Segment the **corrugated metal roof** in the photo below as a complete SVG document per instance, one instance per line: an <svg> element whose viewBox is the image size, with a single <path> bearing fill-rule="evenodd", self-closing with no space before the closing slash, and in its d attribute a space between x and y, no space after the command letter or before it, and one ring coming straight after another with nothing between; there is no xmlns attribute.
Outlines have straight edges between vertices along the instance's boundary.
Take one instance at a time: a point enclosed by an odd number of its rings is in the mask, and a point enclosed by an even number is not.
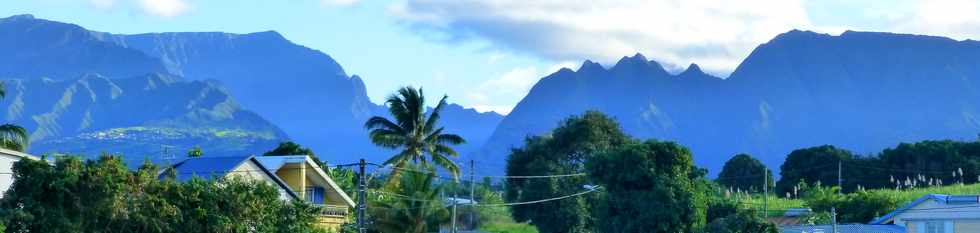
<svg viewBox="0 0 980 233"><path fill-rule="evenodd" d="M876 225L854 224L843 224L838 226L838 232L841 233L905 233L906 229L904 227L893 225ZM785 233L833 233L833 225L810 225L806 226L782 226L780 232Z"/></svg>
<svg viewBox="0 0 980 233"><path fill-rule="evenodd" d="M181 162L174 165L176 176L176 180L181 182L189 180L193 177L196 176L206 180L210 180L223 177L244 162L253 156L227 156L225 157L204 157L188 158Z"/></svg>

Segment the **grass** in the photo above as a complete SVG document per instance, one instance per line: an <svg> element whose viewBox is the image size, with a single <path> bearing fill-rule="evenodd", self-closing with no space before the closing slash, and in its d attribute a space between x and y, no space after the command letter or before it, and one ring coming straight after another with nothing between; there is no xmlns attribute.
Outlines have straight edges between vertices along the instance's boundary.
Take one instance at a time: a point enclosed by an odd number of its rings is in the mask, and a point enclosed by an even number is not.
<svg viewBox="0 0 980 233"><path fill-rule="evenodd" d="M536 228L528 224L524 223L518 223L511 221L509 222L498 222L488 223L481 226L479 230L494 233L537 233Z"/></svg>
<svg viewBox="0 0 980 233"><path fill-rule="evenodd" d="M867 190L867 191L896 197L899 201L899 206L903 206L908 203L928 194L968 195L975 195L980 194L980 184L974 184L962 185L956 184L954 185L935 187L927 187L903 190L885 189ZM802 199L795 199L779 198L770 196L768 206L770 210L768 216L780 216L784 213L786 209L795 208L807 208L805 201ZM745 208L762 208L763 204L763 198L759 195L734 195L733 198Z"/></svg>

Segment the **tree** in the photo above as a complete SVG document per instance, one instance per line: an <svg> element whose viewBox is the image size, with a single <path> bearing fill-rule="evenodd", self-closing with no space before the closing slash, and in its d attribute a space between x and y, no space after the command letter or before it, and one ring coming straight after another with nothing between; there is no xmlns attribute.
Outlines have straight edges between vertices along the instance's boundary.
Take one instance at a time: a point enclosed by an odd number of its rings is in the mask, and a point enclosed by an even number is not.
<svg viewBox="0 0 980 233"><path fill-rule="evenodd" d="M584 173L586 161L601 152L630 142L632 139L624 133L616 122L600 112L589 111L579 116L573 116L562 121L549 135L527 138L523 147L513 149L507 160L506 172L507 176L524 176ZM560 200L529 205L521 205L512 207L512 215L517 222L531 222L541 233L569 233L592 232L594 223L590 216L592 203L598 202L596 195L585 195ZM563 196L585 191L583 186L592 184L586 176L573 176L569 177L542 179L506 179L505 199L509 202L518 202L538 200Z"/></svg>
<svg viewBox="0 0 980 233"><path fill-rule="evenodd" d="M770 170L758 160L747 154L737 154L726 162L721 172L718 176L717 182L726 187L732 189L750 191L748 190L762 191L763 176L764 170L767 175L767 179L769 188L773 187L775 182Z"/></svg>
<svg viewBox="0 0 980 233"><path fill-rule="evenodd" d="M399 177L400 181L398 186L391 187L391 198L373 201L373 206L368 208L372 211L372 228L380 232L390 232L423 233L428 232L433 228L438 227L440 223L445 222L449 217L448 211L440 198L441 188L434 185L435 170L422 165L423 166L409 166L413 171L407 172Z"/></svg>
<svg viewBox="0 0 980 233"><path fill-rule="evenodd" d="M447 170L455 176L459 175L459 168L449 157L458 157L458 153L450 146L462 144L466 141L458 135L444 132L445 128L437 126L441 111L446 104L447 96L443 96L437 104L426 117L424 93L421 88L403 87L386 99L386 104L391 115L395 121L393 122L383 117L375 116L366 121L365 128L370 130L369 136L373 143L384 148L401 149L399 153L384 162L385 165L393 165L396 169L391 173L394 178L410 162L425 165L431 162Z"/></svg>
<svg viewBox="0 0 980 233"><path fill-rule="evenodd" d="M595 207L596 232L651 232L660 233L695 232L704 220L703 215L704 210L699 210L697 202L704 193L697 188L692 176L695 171L691 154L687 148L675 143L651 140L640 143L634 143L613 149L592 158L587 164L587 171L596 183L606 191L599 205Z"/></svg>
<svg viewBox="0 0 980 233"><path fill-rule="evenodd" d="M312 150L294 142L290 141L286 141L280 143L277 147L272 150L263 153L263 156L278 156L301 155L306 155L310 157L316 164L326 171L330 171L330 169L326 163L319 159Z"/></svg>
<svg viewBox="0 0 980 233"><path fill-rule="evenodd" d="M190 157L201 157L203 154L203 152L200 146L196 146L194 147L188 151L187 156Z"/></svg>
<svg viewBox="0 0 980 233"><path fill-rule="evenodd" d="M710 233L778 233L778 227L774 224L766 221L757 214L752 211L741 210L733 214L726 217L720 218L713 221L709 224L705 232Z"/></svg>
<svg viewBox="0 0 980 233"><path fill-rule="evenodd" d="M0 127L0 148L8 149L23 152L26 150L30 142L29 136L26 129L20 126L12 124L2 124ZM6 92L5 86L3 82L0 82L0 99L5 98Z"/></svg>
<svg viewBox="0 0 980 233"><path fill-rule="evenodd" d="M177 182L172 179L159 179L157 166L147 163L134 172L130 172L119 157L103 156L97 160L83 161L76 157L59 158L53 166L44 161L24 159L16 162L13 167L15 178L11 187L0 201L0 217L9 232L144 232L149 233L194 232L310 232L318 231L314 224L318 209L304 202L283 202L278 189L264 182L235 177L208 181L196 178L186 182Z"/></svg>
<svg viewBox="0 0 980 233"><path fill-rule="evenodd" d="M837 166L839 162L846 162L852 160L855 156L849 151L837 148L829 145L814 147L795 150L790 153L780 168L781 179L776 184L777 194L793 193L793 186L798 184L801 180L812 183L819 182L825 184L837 184L838 172Z"/></svg>
<svg viewBox="0 0 980 233"><path fill-rule="evenodd" d="M268 151L263 154L265 156L293 155L307 155L311 156L315 158L316 157L314 153L311 149L304 147L294 142L290 141L286 141L280 143L277 147L272 150Z"/></svg>

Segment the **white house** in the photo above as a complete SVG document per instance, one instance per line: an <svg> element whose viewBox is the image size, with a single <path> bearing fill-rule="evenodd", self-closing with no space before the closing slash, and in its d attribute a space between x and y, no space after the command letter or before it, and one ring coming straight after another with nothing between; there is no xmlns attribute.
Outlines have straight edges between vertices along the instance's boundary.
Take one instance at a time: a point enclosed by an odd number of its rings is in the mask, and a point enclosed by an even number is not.
<svg viewBox="0 0 980 233"><path fill-rule="evenodd" d="M870 224L882 225L887 224L892 224L905 227L908 233L975 233L980 232L980 196L974 195L951 195L929 194L914 201L905 206L872 221Z"/></svg>
<svg viewBox="0 0 980 233"><path fill-rule="evenodd" d="M22 159L32 159L36 160L41 158L28 154L21 152L5 149L0 148L0 197L3 197L3 195L10 187L14 181L14 175L12 169L13 164L18 161Z"/></svg>

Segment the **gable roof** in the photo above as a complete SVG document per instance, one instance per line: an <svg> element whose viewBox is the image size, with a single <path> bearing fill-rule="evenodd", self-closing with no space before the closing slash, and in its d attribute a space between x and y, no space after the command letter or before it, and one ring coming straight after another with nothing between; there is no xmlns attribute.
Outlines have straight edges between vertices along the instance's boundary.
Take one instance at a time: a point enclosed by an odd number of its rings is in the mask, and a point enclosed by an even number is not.
<svg viewBox="0 0 980 233"><path fill-rule="evenodd" d="M1 148L0 149L0 155L15 157L21 158L25 158L35 160L39 160L42 158L33 155L18 151Z"/></svg>
<svg viewBox="0 0 980 233"><path fill-rule="evenodd" d="M907 231L904 227L893 225L876 225L854 224L839 224L837 227L839 233L904 233ZM802 225L800 226L782 226L780 232L785 233L829 233L833 232L833 225Z"/></svg>
<svg viewBox="0 0 980 233"><path fill-rule="evenodd" d="M283 189L292 197L297 200L301 199L291 188L273 172L266 168L260 161L256 160L255 156L218 156L216 157L192 157L175 164L169 168L174 170L175 180L181 182L185 182L195 177L198 177L205 180L212 180L224 177L233 171L244 163L251 161L259 167L259 171L265 174L273 180L279 187ZM168 172L161 172L159 176L162 180Z"/></svg>
<svg viewBox="0 0 980 233"><path fill-rule="evenodd" d="M285 156L268 156L254 157L258 162L269 169L273 173L275 173L286 164L295 163L305 163L311 166L317 174L324 178L332 190L336 192L347 205L352 206L357 206L354 202L332 179L328 174L320 168L320 165L315 162L307 155L287 155Z"/></svg>
<svg viewBox="0 0 980 233"><path fill-rule="evenodd" d="M919 205L926 201L931 200L945 204L976 204L980 203L980 196L972 195L955 195L933 194L928 194L915 200L906 205L879 218L873 220L868 224L884 224L888 222L898 215L906 211L907 210Z"/></svg>

